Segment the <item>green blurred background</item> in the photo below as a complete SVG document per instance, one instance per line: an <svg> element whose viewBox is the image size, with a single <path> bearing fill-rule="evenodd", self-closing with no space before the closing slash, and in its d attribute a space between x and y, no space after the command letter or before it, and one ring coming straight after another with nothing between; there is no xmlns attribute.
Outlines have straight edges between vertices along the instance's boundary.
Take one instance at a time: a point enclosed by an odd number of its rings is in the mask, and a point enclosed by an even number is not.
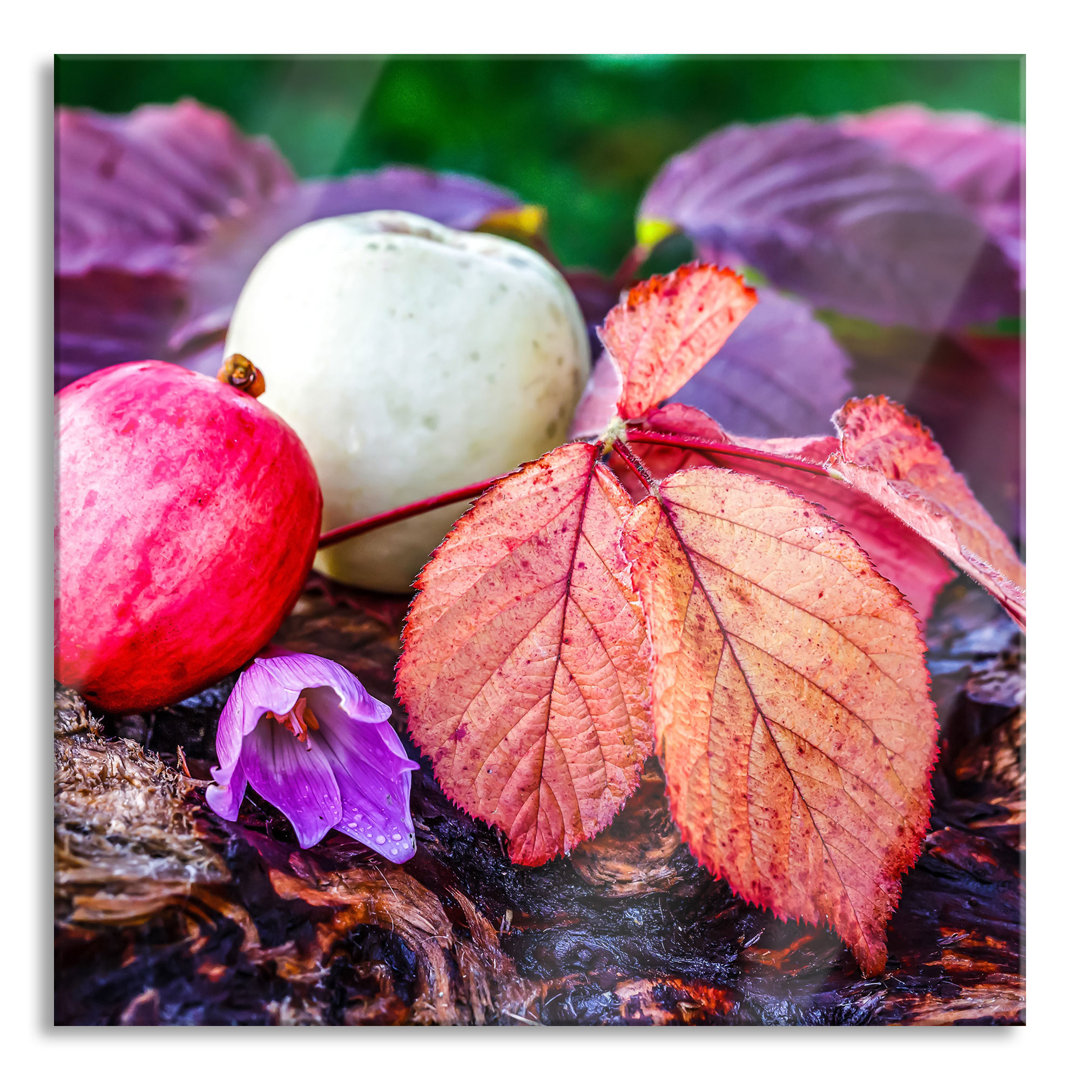
<svg viewBox="0 0 1080 1080"><path fill-rule="evenodd" d="M505 186L525 200L547 207L551 245L563 263L611 272L633 244L633 213L649 181L668 158L724 124L800 114L826 116L914 100L938 109L966 109L1011 122L1023 120L1023 58L1019 56L904 57L604 56L570 57L99 57L57 56L55 71L55 103L121 113L141 104L191 97L227 112L247 133L270 135L301 176L331 175L395 162L472 174Z"/></svg>

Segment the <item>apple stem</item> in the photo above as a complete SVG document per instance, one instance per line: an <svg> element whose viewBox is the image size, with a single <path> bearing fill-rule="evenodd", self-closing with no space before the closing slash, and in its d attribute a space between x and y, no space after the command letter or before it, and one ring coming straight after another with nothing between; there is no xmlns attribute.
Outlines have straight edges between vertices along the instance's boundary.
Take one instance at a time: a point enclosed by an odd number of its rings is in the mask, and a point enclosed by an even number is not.
<svg viewBox="0 0 1080 1080"><path fill-rule="evenodd" d="M711 442L694 436L630 429L627 433L627 440L633 443L667 446L711 454L748 459L811 473L817 475L836 478L826 467L813 462L787 457L733 444Z"/></svg>
<svg viewBox="0 0 1080 1080"><path fill-rule="evenodd" d="M317 547L321 549L355 537L372 530L445 506L475 498L503 476L496 476L438 495L413 502L328 531L320 536Z"/></svg>
<svg viewBox="0 0 1080 1080"><path fill-rule="evenodd" d="M234 387L254 398L260 396L265 390L265 381L261 372L248 358L238 353L233 353L224 360L217 374L217 380Z"/></svg>

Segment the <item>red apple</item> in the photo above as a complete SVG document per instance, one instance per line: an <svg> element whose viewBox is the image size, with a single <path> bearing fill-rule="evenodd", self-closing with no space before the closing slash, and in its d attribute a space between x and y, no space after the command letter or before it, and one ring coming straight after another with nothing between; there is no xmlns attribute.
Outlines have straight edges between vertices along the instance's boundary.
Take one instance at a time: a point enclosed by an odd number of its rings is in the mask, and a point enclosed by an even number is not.
<svg viewBox="0 0 1080 1080"><path fill-rule="evenodd" d="M266 644L296 600L314 560L323 502L312 461L296 433L275 413L240 389L174 365L151 360L108 367L66 386L57 396L58 494L56 534L55 677L107 711L143 711L181 700L241 666Z"/></svg>

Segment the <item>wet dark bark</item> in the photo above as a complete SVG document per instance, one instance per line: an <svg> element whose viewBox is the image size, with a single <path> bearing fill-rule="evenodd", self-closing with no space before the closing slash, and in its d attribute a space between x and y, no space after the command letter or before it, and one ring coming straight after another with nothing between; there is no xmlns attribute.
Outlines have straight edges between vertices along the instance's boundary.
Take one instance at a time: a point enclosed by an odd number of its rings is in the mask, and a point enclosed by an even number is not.
<svg viewBox="0 0 1080 1080"><path fill-rule="evenodd" d="M782 922L741 901L696 865L669 819L659 764L650 760L642 786L611 828L567 858L534 870L511 865L496 834L450 805L424 765L412 789L420 852L399 868L335 831L309 852L297 849L289 824L272 807L249 797L235 826L206 812L202 794L212 761L216 719L232 681L150 716L93 718L70 691L57 693L55 1020L61 1024L977 1024L1023 1022L1024 688L1020 637L991 600L972 587L956 584L942 598L927 635L942 732L931 829L888 931L889 964L883 976L864 980L847 949L828 931ZM332 657L353 670L376 696L390 702L402 603L318 587L309 589L277 638L279 644Z"/></svg>

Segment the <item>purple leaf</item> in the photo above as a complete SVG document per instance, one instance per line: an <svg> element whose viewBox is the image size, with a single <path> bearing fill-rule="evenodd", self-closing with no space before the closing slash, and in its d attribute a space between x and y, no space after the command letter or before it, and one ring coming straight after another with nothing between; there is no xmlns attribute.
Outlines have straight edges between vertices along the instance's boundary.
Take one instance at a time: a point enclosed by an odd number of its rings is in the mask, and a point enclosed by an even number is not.
<svg viewBox="0 0 1080 1080"><path fill-rule="evenodd" d="M1019 125L995 122L977 114L956 112L936 113L918 105L906 104L841 119L840 126L847 133L867 137L887 148L892 157L925 173L940 190L952 192L971 209L1024 277L1024 233L1025 135Z"/></svg>
<svg viewBox="0 0 1080 1080"><path fill-rule="evenodd" d="M237 217L296 188L292 170L267 140L245 138L225 116L185 99L173 106L147 105L122 117L59 108L55 120L56 184L56 272L65 278L105 267L138 273L176 269L182 248L203 239L221 218Z"/></svg>
<svg viewBox="0 0 1080 1080"><path fill-rule="evenodd" d="M816 321L810 308L800 301L765 288L758 288L758 303L715 357L673 396L673 400L695 406L717 419L728 432L764 438L788 435L796 431L827 431L832 413L852 394L852 384L846 375L851 363L847 354L834 340L826 327Z"/></svg>
<svg viewBox="0 0 1080 1080"><path fill-rule="evenodd" d="M225 331L240 289L261 255L288 230L318 218L375 209L406 209L456 228L475 228L493 211L521 205L510 192L468 177L399 166L332 180L298 181L269 140L246 137L223 115L189 100L170 106L145 106L121 117L60 108L56 114L56 384L58 388L91 370L124 360L154 358L181 362L212 373L219 367Z"/></svg>
<svg viewBox="0 0 1080 1080"><path fill-rule="evenodd" d="M57 389L97 369L122 362L143 360L167 355L166 345L170 328L185 309L186 300L182 285L174 275L164 272L148 272L138 275L115 269L101 268L84 272L75 278L55 278L55 353L54 376Z"/></svg>
<svg viewBox="0 0 1080 1080"><path fill-rule="evenodd" d="M923 174L890 158L887 151L868 140L843 133L836 124L799 118L752 127L735 125L715 133L669 162L647 191L638 213L639 222L664 221L677 225L695 241L702 259L751 266L763 272L776 287L797 293L814 305L885 324L900 323L928 329L962 325L1019 313L1017 272L993 239L956 196L938 190Z"/></svg>

